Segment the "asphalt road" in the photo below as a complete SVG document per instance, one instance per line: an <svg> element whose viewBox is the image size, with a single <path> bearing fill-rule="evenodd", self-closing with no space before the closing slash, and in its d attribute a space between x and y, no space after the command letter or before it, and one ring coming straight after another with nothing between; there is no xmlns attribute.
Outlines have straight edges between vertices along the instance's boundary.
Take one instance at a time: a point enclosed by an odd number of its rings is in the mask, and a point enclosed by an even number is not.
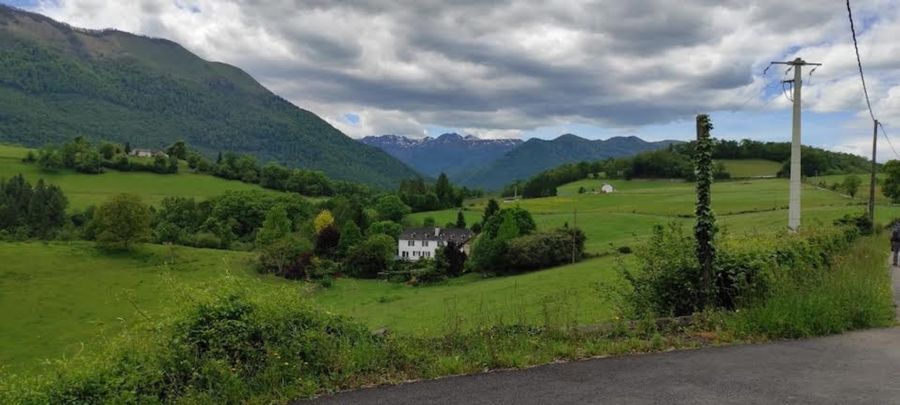
<svg viewBox="0 0 900 405"><path fill-rule="evenodd" d="M312 404L575 404L598 403L623 404L766 404L789 403L828 404L900 404L900 327L849 333L843 335L799 341L786 341L755 345L736 346L590 360L537 367L532 369L458 377L380 388L347 392L313 401ZM895 297L900 297L900 271L894 268Z"/></svg>

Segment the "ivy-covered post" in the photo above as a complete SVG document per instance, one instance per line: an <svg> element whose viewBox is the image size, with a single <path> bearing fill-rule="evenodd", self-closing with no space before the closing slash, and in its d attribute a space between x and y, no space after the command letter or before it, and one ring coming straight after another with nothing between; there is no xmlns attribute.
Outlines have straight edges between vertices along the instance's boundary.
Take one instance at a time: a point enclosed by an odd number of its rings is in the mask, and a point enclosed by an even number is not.
<svg viewBox="0 0 900 405"><path fill-rule="evenodd" d="M701 271L701 285L704 302L707 308L714 304L714 266L716 254L715 241L714 241L717 228L715 218L711 205L711 186L713 179L713 169L712 152L713 146L710 132L713 126L707 114L699 114L696 119L697 131L695 162L697 185L696 222L695 228L696 252Z"/></svg>

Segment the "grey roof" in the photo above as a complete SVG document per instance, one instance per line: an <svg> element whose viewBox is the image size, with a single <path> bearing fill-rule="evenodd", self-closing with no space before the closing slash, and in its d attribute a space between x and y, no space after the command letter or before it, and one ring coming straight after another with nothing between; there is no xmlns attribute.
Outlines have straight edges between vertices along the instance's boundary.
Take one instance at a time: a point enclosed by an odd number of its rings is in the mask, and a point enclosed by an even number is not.
<svg viewBox="0 0 900 405"><path fill-rule="evenodd" d="M424 227L422 228L412 228L404 230L398 239L407 240L418 240L441 241L445 242L452 241L459 243L465 243L474 236L474 233L467 229L445 228ZM438 234L434 234L437 228Z"/></svg>

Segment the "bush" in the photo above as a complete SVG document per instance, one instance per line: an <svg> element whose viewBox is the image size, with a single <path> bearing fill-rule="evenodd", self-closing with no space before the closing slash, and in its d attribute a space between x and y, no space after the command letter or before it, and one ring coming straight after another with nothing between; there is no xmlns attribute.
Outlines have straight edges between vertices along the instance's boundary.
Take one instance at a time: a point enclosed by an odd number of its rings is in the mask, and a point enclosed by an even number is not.
<svg viewBox="0 0 900 405"><path fill-rule="evenodd" d="M753 305L766 299L772 292L773 278L790 278L800 284L821 277L822 271L832 265L834 255L847 249L860 233L853 227L841 227L827 230L809 230L799 234L781 234L770 249L753 246L720 250L714 269L714 281L713 304L716 308L731 309ZM666 227L656 226L650 239L635 253L640 263L638 271L633 272L626 270L624 276L632 288L626 295L627 310L638 316L680 316L689 315L703 308L704 300L700 284L700 268L694 253L694 239L683 231L679 224L674 223Z"/></svg>
<svg viewBox="0 0 900 405"><path fill-rule="evenodd" d="M540 232L510 240L506 254L506 260L508 264L508 273L517 273L553 267L582 259L586 237L580 229L570 229L559 229L549 232Z"/></svg>
<svg viewBox="0 0 900 405"><path fill-rule="evenodd" d="M395 240L390 236L382 234L370 235L363 243L362 243L350 249L346 259L345 266L347 273L353 277L364 278L374 278L378 276L378 273L385 271L389 268L395 257L397 248Z"/></svg>
<svg viewBox="0 0 900 405"><path fill-rule="evenodd" d="M630 246L621 246L616 250L621 254L630 254L634 252Z"/></svg>
<svg viewBox="0 0 900 405"><path fill-rule="evenodd" d="M259 267L261 272L266 273L272 273L290 279L300 279L308 276L308 271L311 264L313 248L312 243L306 239L297 235L288 235L265 246L260 250L259 261Z"/></svg>
<svg viewBox="0 0 900 405"><path fill-rule="evenodd" d="M885 251L880 248L884 242L879 238L870 236L856 245L830 268L815 268L811 276L809 271L788 267L782 269L783 276L776 277L772 286L773 292L766 300L761 300L736 315L732 325L738 332L748 335L762 335L777 338L796 338L844 332L853 329L893 325L894 312L889 273L885 269ZM799 275L786 273L794 273L801 270Z"/></svg>

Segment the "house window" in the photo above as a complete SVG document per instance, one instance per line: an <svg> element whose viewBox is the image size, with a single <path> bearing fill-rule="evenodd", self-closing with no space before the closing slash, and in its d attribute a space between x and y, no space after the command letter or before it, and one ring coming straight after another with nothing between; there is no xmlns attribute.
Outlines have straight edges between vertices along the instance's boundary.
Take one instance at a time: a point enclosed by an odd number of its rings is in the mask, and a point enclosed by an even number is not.
<svg viewBox="0 0 900 405"><path fill-rule="evenodd" d="M404 258L408 258L409 256L409 252L405 251L402 252L402 257Z"/></svg>
<svg viewBox="0 0 900 405"><path fill-rule="evenodd" d="M415 241L413 240L409 240L408 242L408 246L413 246L415 245Z"/></svg>
<svg viewBox="0 0 900 405"><path fill-rule="evenodd" d="M429 241L425 240L427 241L423 241L423 247L428 247L429 245Z"/></svg>

